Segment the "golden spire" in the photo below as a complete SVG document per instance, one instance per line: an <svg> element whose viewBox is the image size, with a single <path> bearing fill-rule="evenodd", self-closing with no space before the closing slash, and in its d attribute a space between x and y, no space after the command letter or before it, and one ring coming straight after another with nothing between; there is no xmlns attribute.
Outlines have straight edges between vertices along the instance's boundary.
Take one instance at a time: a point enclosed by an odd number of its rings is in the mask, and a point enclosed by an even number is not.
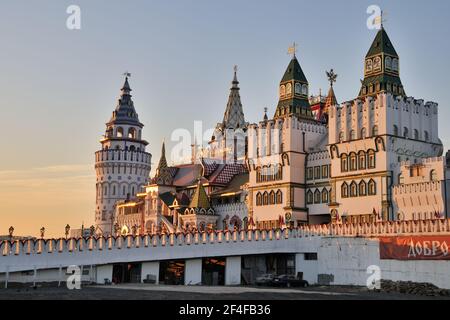
<svg viewBox="0 0 450 320"><path fill-rule="evenodd" d="M298 50L297 47L298 49L298 44L295 42L293 42L292 47L291 45L288 49L288 54L292 55L292 58L295 58L296 56L296 54Z"/></svg>

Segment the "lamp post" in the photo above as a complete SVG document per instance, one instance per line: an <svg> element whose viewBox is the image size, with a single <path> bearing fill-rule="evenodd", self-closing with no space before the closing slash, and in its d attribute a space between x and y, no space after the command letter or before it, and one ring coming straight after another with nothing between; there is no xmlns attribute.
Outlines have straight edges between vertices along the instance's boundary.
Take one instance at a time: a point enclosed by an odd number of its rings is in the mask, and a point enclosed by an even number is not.
<svg viewBox="0 0 450 320"><path fill-rule="evenodd" d="M120 228L118 223L117 223L115 224L114 225L114 232L115 236L118 236L119 231L119 227Z"/></svg>
<svg viewBox="0 0 450 320"><path fill-rule="evenodd" d="M70 226L68 223L65 228L65 235L66 239L67 239L70 232Z"/></svg>
<svg viewBox="0 0 450 320"><path fill-rule="evenodd" d="M45 234L45 227L42 227L40 230L40 234L41 238L44 238Z"/></svg>
<svg viewBox="0 0 450 320"><path fill-rule="evenodd" d="M93 237L95 233L95 227L92 225L90 228L90 236Z"/></svg>
<svg viewBox="0 0 450 320"><path fill-rule="evenodd" d="M12 240L14 231L14 227L12 225L9 229L9 234L10 240Z"/></svg>

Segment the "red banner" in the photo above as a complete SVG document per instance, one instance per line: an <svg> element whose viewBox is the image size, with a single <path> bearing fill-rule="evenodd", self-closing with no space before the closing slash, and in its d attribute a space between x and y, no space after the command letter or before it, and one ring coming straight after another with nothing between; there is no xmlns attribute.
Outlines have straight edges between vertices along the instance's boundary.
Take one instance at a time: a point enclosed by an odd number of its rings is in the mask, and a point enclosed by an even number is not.
<svg viewBox="0 0 450 320"><path fill-rule="evenodd" d="M450 260L450 236L411 236L407 237L384 237L380 238L380 259L393 260Z"/></svg>

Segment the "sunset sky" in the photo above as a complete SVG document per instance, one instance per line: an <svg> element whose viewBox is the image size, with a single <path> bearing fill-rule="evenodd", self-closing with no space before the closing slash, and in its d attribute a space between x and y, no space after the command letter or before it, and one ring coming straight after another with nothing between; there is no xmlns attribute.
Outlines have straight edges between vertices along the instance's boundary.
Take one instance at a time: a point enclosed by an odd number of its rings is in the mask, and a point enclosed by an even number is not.
<svg viewBox="0 0 450 320"><path fill-rule="evenodd" d="M2 130L0 144L0 234L7 234L10 225L15 226L15 235L37 235L43 225L47 230L46 236L61 236L67 223L77 229L83 221L88 228L94 221L95 189L94 152L100 148L99 139L115 106L125 71L132 72L131 84L136 110L145 126L143 136L150 143L148 149L153 155L153 165L159 160L161 141L165 138L169 149L174 144L170 140L171 133L178 128L192 130L195 120L203 121L204 130L210 128L222 119L226 104L234 65L238 65L242 101L247 122L255 122L262 119L264 106L273 114L277 100L277 87L289 61L286 48L294 41L299 44L297 55L314 94L329 89L325 71L333 68L339 75L334 89L340 102L356 98L363 75L363 59L377 31L366 28L367 6L377 4L387 12L385 27L400 57L401 76L407 95L438 102L440 106L440 136L447 149L450 145L450 127L445 120L450 118L449 101L450 4L449 0L421 1L382 1L348 0L344 1L256 0L207 0L97 1L71 0L10 1L0 0L0 96L0 126ZM81 30L66 29L67 7L73 3L81 7Z"/></svg>

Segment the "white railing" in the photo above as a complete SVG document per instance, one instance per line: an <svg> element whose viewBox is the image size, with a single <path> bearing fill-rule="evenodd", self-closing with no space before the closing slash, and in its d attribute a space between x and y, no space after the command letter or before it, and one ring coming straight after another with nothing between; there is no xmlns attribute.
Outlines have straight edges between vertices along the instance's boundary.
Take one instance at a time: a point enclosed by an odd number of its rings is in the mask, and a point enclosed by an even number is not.
<svg viewBox="0 0 450 320"><path fill-rule="evenodd" d="M423 235L450 234L450 220L445 218L440 220L404 221L394 221L371 223L356 223L304 226L292 229L284 229L225 231L194 232L146 235L132 235L113 237L99 237L59 239L35 239L10 241L6 240L0 241L0 258L12 255L29 255L47 253L59 254L64 252L91 251L97 251L146 247L162 247L185 246L204 244L212 244L260 241L273 241L297 238L318 237L369 237L394 236L418 234Z"/></svg>

